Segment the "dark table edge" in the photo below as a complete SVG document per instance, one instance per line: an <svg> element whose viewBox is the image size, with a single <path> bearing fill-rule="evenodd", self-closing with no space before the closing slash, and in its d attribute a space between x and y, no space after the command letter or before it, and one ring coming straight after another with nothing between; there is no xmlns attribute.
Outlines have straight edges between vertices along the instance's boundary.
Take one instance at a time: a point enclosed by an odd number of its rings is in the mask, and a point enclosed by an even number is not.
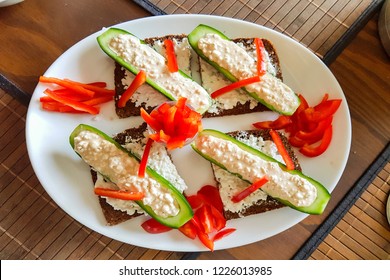
<svg viewBox="0 0 390 280"><path fill-rule="evenodd" d="M311 255L323 241L325 238L339 222L349 210L354 205L356 201L367 188L377 175L390 160L390 142L387 145L381 153L364 173L350 191L345 195L341 201L321 225L316 230L292 258L294 260L303 260L309 258Z"/></svg>

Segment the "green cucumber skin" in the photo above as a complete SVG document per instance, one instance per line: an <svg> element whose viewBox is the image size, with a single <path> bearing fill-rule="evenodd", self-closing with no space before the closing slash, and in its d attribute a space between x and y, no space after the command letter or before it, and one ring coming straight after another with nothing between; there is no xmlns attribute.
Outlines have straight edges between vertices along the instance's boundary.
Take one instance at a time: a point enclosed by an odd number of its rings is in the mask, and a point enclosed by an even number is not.
<svg viewBox="0 0 390 280"><path fill-rule="evenodd" d="M237 78L233 75L226 69L220 66L216 63L208 59L198 47L198 43L199 39L205 35L210 33L215 34L219 36L223 39L231 41L231 39L225 35L220 31L212 27L203 24L199 24L188 36L188 39L191 46L198 55L208 63L218 70L221 73L232 82L236 82ZM279 113L285 115L291 115L295 112L277 110L275 107L269 104L259 97L256 93L250 92L244 88L242 88L246 93L265 106L271 110ZM295 95L299 103L300 103L299 96Z"/></svg>
<svg viewBox="0 0 390 280"><path fill-rule="evenodd" d="M313 204L309 206L305 207L298 207L293 205L287 201L274 197L284 204L296 210L309 214L313 214L317 215L322 214L331 196L327 189L319 182L308 176L304 175L301 171L295 170L287 170L285 165L279 162L258 150L245 144L230 136L222 132L215 130L209 129L205 129L199 133L198 137L205 134L209 135L229 141L237 145L239 148L256 156L258 156L265 160L276 162L284 172L289 172L290 174L297 175L307 180L317 188L317 197ZM194 150L203 157L209 161L215 164L228 171L226 167L222 164L218 162L214 159L203 153L198 149L196 145L196 141L193 141L191 145ZM243 177L239 174L231 173L241 178Z"/></svg>
<svg viewBox="0 0 390 280"><path fill-rule="evenodd" d="M131 72L135 75L139 73L139 69L128 63L120 57L116 55L116 53L111 50L109 46L111 39L121 34L126 34L131 35L138 38L138 37L128 31L116 28L110 28L96 38L100 47L106 54L122 66ZM146 80L147 83L161 93L171 100L177 100L172 94L156 83L151 79L147 77ZM185 73L179 69L178 72L184 77L191 80L193 79ZM140 41L142 44L146 44L141 38ZM203 114L205 111L198 112ZM211 105L211 97L209 101Z"/></svg>
<svg viewBox="0 0 390 280"><path fill-rule="evenodd" d="M159 182L163 186L169 189L175 198L178 203L180 208L180 212L176 216L164 218L159 216L154 213L150 206L145 205L140 201L135 201L142 209L152 217L161 223L169 227L174 228L178 228L184 224L193 217L193 211L190 205L186 199L170 182L160 175L154 170L147 166L146 171L149 176ZM103 132L96 128L85 124L79 124L73 131L70 135L69 140L71 146L74 150L74 138L82 131L87 130L96 134L115 145L119 149L127 153L131 157L135 159L140 163L140 159L134 154L124 148L117 142L109 136Z"/></svg>

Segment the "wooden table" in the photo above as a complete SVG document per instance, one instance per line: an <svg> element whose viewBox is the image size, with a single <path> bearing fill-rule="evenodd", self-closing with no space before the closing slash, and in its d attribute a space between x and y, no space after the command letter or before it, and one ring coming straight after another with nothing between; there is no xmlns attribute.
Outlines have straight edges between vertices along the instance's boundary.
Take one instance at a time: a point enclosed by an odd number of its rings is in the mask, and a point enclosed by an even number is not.
<svg viewBox="0 0 390 280"><path fill-rule="evenodd" d="M0 102L1 106L0 115L12 110L22 122L17 126L7 125L7 133L21 140L21 149L3 136L0 148L2 161L1 177L1 195L15 183L5 175L10 174L22 180L15 188L26 183L37 187L36 192L53 205L33 175L23 176L29 165L17 166L18 157L26 157L22 126L24 122L27 104L41 74L67 49L80 40L103 27L134 19L150 16L148 12L131 1L125 0L46 1L37 0L23 2L14 6L0 8ZM389 60L380 43L377 30L377 16L375 16L329 67L341 85L348 101L352 119L352 145L347 167L340 181L332 194L332 199L325 213L320 216L311 216L295 226L271 238L247 246L195 255L199 259L290 259L338 204L390 141L390 120L389 116L390 100L390 67ZM1 225L0 240L6 241L6 245L0 245L0 255L2 259L43 258L70 258L75 259L112 258L177 259L186 257L186 254L143 249L127 245L86 230L84 240L94 240L94 246L100 245L98 252L92 253L90 247L83 252L75 251L64 253L78 235L74 234L64 243L56 239L39 252L39 243L30 248L19 238L24 230L29 230L25 221L23 229L13 229L11 225ZM0 222L10 217L5 206L7 202L2 200ZM58 219L64 219L71 223L76 223L58 209ZM18 205L13 205L13 212L18 213ZM104 248L110 248L109 252L105 254ZM16 153L15 159L7 159ZM76 247L80 248L81 240ZM24 213L20 209L20 217ZM15 216L15 221L21 221ZM44 234L56 234L48 232Z"/></svg>

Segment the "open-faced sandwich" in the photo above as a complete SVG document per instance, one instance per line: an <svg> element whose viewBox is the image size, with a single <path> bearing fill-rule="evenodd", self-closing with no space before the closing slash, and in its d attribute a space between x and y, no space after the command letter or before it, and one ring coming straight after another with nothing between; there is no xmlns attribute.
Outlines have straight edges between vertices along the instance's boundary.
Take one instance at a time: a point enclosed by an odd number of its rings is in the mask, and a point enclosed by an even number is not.
<svg viewBox="0 0 390 280"><path fill-rule="evenodd" d="M301 100L290 87L283 83L279 58L271 42L261 38L229 38L219 31L206 25L200 25L187 35L183 34L141 39L126 31L115 28L108 29L98 37L99 46L115 61L115 111L120 118L142 116L154 134L149 131L146 124L119 133L112 138L100 131L87 125L81 125L75 129L70 138L71 146L90 166L96 193L108 225L114 225L146 213L168 228L179 228L183 233L192 238L197 235L207 247L211 248L209 235L213 229L222 230L229 220L274 210L286 206L310 214L322 214L330 197L329 192L321 183L304 174L292 147L284 134L271 129L236 131L224 133L214 129L204 129L184 111L180 111L181 105L157 107L172 99L183 105L186 101L189 109L204 118L237 115L268 110L278 112L281 116L292 117L301 105ZM185 194L187 186L170 158L169 150L183 145L183 141L175 146L167 145L172 133L181 134L190 130L197 135L191 143L193 150L210 162L222 205L220 213L215 211L215 206L203 193L197 197L197 204ZM113 190L118 196L107 195L104 191ZM144 161L144 154L149 154L149 159Z"/></svg>

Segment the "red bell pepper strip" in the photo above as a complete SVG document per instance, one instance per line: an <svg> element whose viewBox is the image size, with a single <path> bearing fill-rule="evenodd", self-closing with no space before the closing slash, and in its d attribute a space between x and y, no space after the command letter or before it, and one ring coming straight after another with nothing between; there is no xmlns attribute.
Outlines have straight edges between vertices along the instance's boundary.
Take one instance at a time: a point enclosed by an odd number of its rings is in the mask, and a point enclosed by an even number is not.
<svg viewBox="0 0 390 280"><path fill-rule="evenodd" d="M260 76L264 75L266 71L265 62L264 63L263 52L264 46L263 41L259 38L255 38L254 41L255 41L257 58L257 75Z"/></svg>
<svg viewBox="0 0 390 280"><path fill-rule="evenodd" d="M292 122L292 121L290 116L280 115L276 120L272 121L265 121L257 122L252 124L253 126L259 129L275 129L277 130L285 128L291 124Z"/></svg>
<svg viewBox="0 0 390 280"><path fill-rule="evenodd" d="M174 48L174 43L173 41L169 39L165 39L164 41L164 45L166 50L167 64L168 70L172 73L176 72L178 71L178 67L177 60Z"/></svg>
<svg viewBox="0 0 390 280"><path fill-rule="evenodd" d="M43 92L46 94L54 100L59 102L65 105L67 105L77 110L87 112L91 114L95 115L99 113L99 109L95 107L88 105L78 101L75 101L71 99L64 97L63 97L48 89L47 89Z"/></svg>
<svg viewBox="0 0 390 280"><path fill-rule="evenodd" d="M72 113L87 113L87 112L75 110L75 109L69 106L65 105L62 104L62 103L52 100L54 101L46 102L42 102L41 104L43 109L47 110L48 111L58 112L65 113L65 112Z"/></svg>
<svg viewBox="0 0 390 280"><path fill-rule="evenodd" d="M143 198L144 197L144 193L140 192L135 192L120 190L107 189L105 188L96 187L95 189L94 187L94 192L96 195L125 200L139 200Z"/></svg>
<svg viewBox="0 0 390 280"><path fill-rule="evenodd" d="M87 97L93 97L95 93L94 92L94 91L87 89L80 85L69 81L57 78L51 77L40 76L39 79L40 82L45 83L53 83L66 88L70 89L76 93L83 95Z"/></svg>
<svg viewBox="0 0 390 280"><path fill-rule="evenodd" d="M162 224L155 220L156 219L150 218L152 219L147 220L141 224L141 227L147 232L153 234L157 234L165 232L172 230L173 229L169 227Z"/></svg>
<svg viewBox="0 0 390 280"><path fill-rule="evenodd" d="M93 106L108 102L114 99L112 98L114 97L107 95L105 96L103 96L95 97L85 101L81 101L85 104Z"/></svg>
<svg viewBox="0 0 390 280"><path fill-rule="evenodd" d="M299 151L306 156L311 157L313 157L318 156L325 152L328 147L330 144L332 137L332 125L331 125L327 127L321 140L321 142L318 146L314 147L312 145L306 144L302 147Z"/></svg>
<svg viewBox="0 0 390 280"><path fill-rule="evenodd" d="M96 87L105 88L107 86L106 82L90 82L92 83L87 83L87 85L95 86Z"/></svg>
<svg viewBox="0 0 390 280"><path fill-rule="evenodd" d="M307 108L304 112L305 117L308 122L319 122L332 115L336 112L339 107L341 103L341 99L334 99L330 100L327 100L313 107L311 107Z"/></svg>
<svg viewBox="0 0 390 280"><path fill-rule="evenodd" d="M214 220L213 222L214 228L215 230L219 231L225 227L226 225L226 220L224 216L222 211L220 211L215 207L212 205L210 205L211 212Z"/></svg>
<svg viewBox="0 0 390 280"><path fill-rule="evenodd" d="M190 205L191 205L192 209L196 209L202 206L204 202L204 200L200 197L198 196L200 195L189 195L191 196L187 196L186 198Z"/></svg>
<svg viewBox="0 0 390 280"><path fill-rule="evenodd" d="M198 190L197 195L205 202L209 204L214 206L218 211L223 212L223 205L222 200L220 196L218 188L214 186L210 185L205 185L200 189Z"/></svg>
<svg viewBox="0 0 390 280"><path fill-rule="evenodd" d="M295 169L295 165L287 150L282 141L280 135L276 131L271 129L269 132L273 141L275 144L279 153L282 157L286 165L288 171L289 170L293 170Z"/></svg>
<svg viewBox="0 0 390 280"><path fill-rule="evenodd" d="M202 116L185 105L187 99L182 97L177 100L176 104L164 103L154 110L149 115L145 110L141 108L141 116L144 120L155 132L149 136L156 141L165 143L168 150L171 150L183 147L187 140L193 138L200 129L202 129L201 120Z"/></svg>
<svg viewBox="0 0 390 280"><path fill-rule="evenodd" d="M234 195L231 199L234 203L238 203L239 202L248 196L268 182L268 178L265 176L263 177L257 181L240 192Z"/></svg>
<svg viewBox="0 0 390 280"><path fill-rule="evenodd" d="M191 221L193 220L189 220L188 222L183 225L184 226L179 227L179 231L181 232L188 237L192 239L195 239L197 235L197 226Z"/></svg>
<svg viewBox="0 0 390 280"><path fill-rule="evenodd" d="M154 141L154 140L150 138L149 137L145 146L144 150L140 163L138 171L138 176L142 178L145 176L145 172L147 165L148 158L150 153L151 147Z"/></svg>
<svg viewBox="0 0 390 280"><path fill-rule="evenodd" d="M88 90L90 90L96 93L102 94L105 95L109 95L113 96L115 94L115 90L106 89L106 84L105 82L89 83L83 83L68 79L64 79L64 81L71 83L75 85L78 85Z"/></svg>
<svg viewBox="0 0 390 280"><path fill-rule="evenodd" d="M227 228L225 229L224 229L220 231L215 234L212 240L214 242L223 238L224 237L228 236L229 235L235 231L237 230L234 228Z"/></svg>
<svg viewBox="0 0 390 280"><path fill-rule="evenodd" d="M197 234L200 240L206 247L210 249L210 251L214 251L214 243L206 233L198 229Z"/></svg>
<svg viewBox="0 0 390 280"><path fill-rule="evenodd" d="M300 138L308 143L314 143L318 141L322 138L325 131L328 126L332 124L333 116L330 116L325 119L319 122L315 129L309 132L308 132L301 130L296 133L296 137Z"/></svg>
<svg viewBox="0 0 390 280"><path fill-rule="evenodd" d="M305 141L297 137L296 134L291 134L293 135L290 135L288 139L290 144L294 147L301 147L305 145L306 143Z"/></svg>
<svg viewBox="0 0 390 280"><path fill-rule="evenodd" d="M119 100L118 101L118 107L121 108L125 107L127 102L140 86L144 84L146 81L146 75L145 71L141 70L140 70L132 82L121 96Z"/></svg>
<svg viewBox="0 0 390 280"><path fill-rule="evenodd" d="M152 114L147 113L145 109L143 108L140 109L140 114L141 116L144 120L154 131L158 131L162 129L160 122L158 122L155 118L150 115Z"/></svg>
<svg viewBox="0 0 390 280"><path fill-rule="evenodd" d="M249 78L241 80L238 81L221 88L213 92L211 95L212 98L216 98L226 93L245 86L255 83L260 82L260 77L258 76L254 76Z"/></svg>

